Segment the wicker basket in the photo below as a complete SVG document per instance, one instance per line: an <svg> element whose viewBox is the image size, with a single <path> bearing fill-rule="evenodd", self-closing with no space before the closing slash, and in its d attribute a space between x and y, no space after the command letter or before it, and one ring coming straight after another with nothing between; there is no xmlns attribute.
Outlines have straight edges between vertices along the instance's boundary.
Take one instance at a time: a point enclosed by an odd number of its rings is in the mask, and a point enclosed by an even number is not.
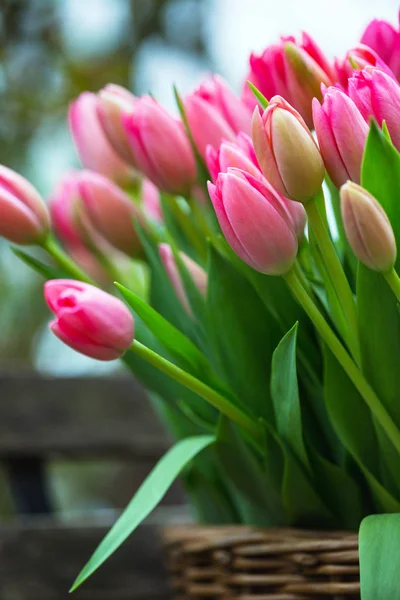
<svg viewBox="0 0 400 600"><path fill-rule="evenodd" d="M187 525L166 527L163 531L163 538L169 571L176 600L197 599L222 599L239 598L243 600L329 600L360 600L358 549L357 535L352 533L311 531L291 529L260 529L241 526L233 527L205 527Z"/></svg>

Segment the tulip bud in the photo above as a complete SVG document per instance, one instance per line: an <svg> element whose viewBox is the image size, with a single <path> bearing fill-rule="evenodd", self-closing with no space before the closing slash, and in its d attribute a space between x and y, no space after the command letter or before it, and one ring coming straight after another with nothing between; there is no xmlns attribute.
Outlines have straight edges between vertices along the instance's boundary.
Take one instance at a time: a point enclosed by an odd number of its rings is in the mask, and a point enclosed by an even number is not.
<svg viewBox="0 0 400 600"><path fill-rule="evenodd" d="M151 181L147 179L143 179L142 183L141 194L141 204L144 214L150 219L156 222L163 222L163 216L160 201L160 193L158 189Z"/></svg>
<svg viewBox="0 0 400 600"><path fill-rule="evenodd" d="M68 346L85 355L95 359L107 361L120 358L131 345L133 341L134 331L134 323L132 315L123 302L111 295L91 285L73 280L58 279L45 282L44 291L45 299L50 309L57 318L50 323L50 330Z"/></svg>
<svg viewBox="0 0 400 600"><path fill-rule="evenodd" d="M361 38L361 43L373 49L378 55L388 66L399 80L400 76L400 32L394 28L391 24L385 21L374 19L369 24L365 30Z"/></svg>
<svg viewBox="0 0 400 600"><path fill-rule="evenodd" d="M247 155L245 150L240 147L237 143L229 142L223 142L217 151L209 145L206 152L206 162L212 181L215 182L220 172L226 172L229 167L237 168L245 171L251 174L255 177L261 179L263 176L257 162L253 161L251 156Z"/></svg>
<svg viewBox="0 0 400 600"><path fill-rule="evenodd" d="M340 188L341 209L344 226L347 238L354 253L361 262L373 270L385 273L391 270L395 263L397 251L395 238L391 224L383 208L373 196L360 186L351 182L347 182Z"/></svg>
<svg viewBox="0 0 400 600"><path fill-rule="evenodd" d="M311 101L313 97L321 97L321 83L328 86L335 82L335 73L333 68L313 39L307 34L303 32L301 41L297 43L294 37L282 37L280 43L271 45L265 49L261 56L251 55L250 60L250 70L243 88L243 97L250 106L254 107L256 103L255 99L247 84L247 80L251 81L267 99L280 95L290 103L301 115L309 127L312 127Z"/></svg>
<svg viewBox="0 0 400 600"><path fill-rule="evenodd" d="M129 255L136 255L140 248L140 243L134 225L135 218L143 223L143 216L139 209L121 189L110 180L97 173L89 171L80 171L77 180L78 191L91 223L94 227L108 242L121 251Z"/></svg>
<svg viewBox="0 0 400 600"><path fill-rule="evenodd" d="M49 205L52 225L55 232L60 241L68 248L84 246L84 242L78 222L79 208L81 201L77 183L79 175L79 171L71 171L62 177L50 198Z"/></svg>
<svg viewBox="0 0 400 600"><path fill-rule="evenodd" d="M208 186L209 192L219 223L227 241L238 256L257 271L272 275L282 275L289 271L296 257L298 247L291 217L281 197L267 181L261 182L249 174L237 169L228 169L228 173L220 173L215 185L209 182Z"/></svg>
<svg viewBox="0 0 400 600"><path fill-rule="evenodd" d="M331 87L325 93L322 105L315 99L313 103L313 115L316 132L322 156L329 175L334 184L339 187L349 179L359 184L362 159L369 128L353 101L343 92L339 88Z"/></svg>
<svg viewBox="0 0 400 600"><path fill-rule="evenodd" d="M133 163L133 156L124 126L122 114L131 112L133 109L135 98L129 91L122 87L114 84L109 84L98 93L98 116L104 133L113 149L122 159L128 163Z"/></svg>
<svg viewBox="0 0 400 600"><path fill-rule="evenodd" d="M337 59L335 61L335 65L338 81L344 90L347 90L349 77L353 76L354 69L361 70L368 66L375 67L388 74L390 77L395 78L394 74L391 70L377 54L374 50L362 44L359 44L347 52L345 57L343 60Z"/></svg>
<svg viewBox="0 0 400 600"><path fill-rule="evenodd" d="M349 80L348 85L348 92L350 97L354 102L368 124L370 119L373 116L380 126L384 120L385 120L391 139L395 147L400 151L400 85L392 78L380 70L371 67L367 67L362 71L356 71Z"/></svg>
<svg viewBox="0 0 400 600"><path fill-rule="evenodd" d="M281 96L274 96L263 114L256 108L253 115L253 141L257 158L263 173L270 183L283 195L299 202L306 202L318 192L322 184L325 170L323 162L317 146L310 132L301 116Z"/></svg>
<svg viewBox="0 0 400 600"><path fill-rule="evenodd" d="M159 253L168 277L179 301L187 314L191 316L193 315L180 273L172 250L170 245L164 243L159 245ZM194 261L184 253L180 252L180 257L185 266L202 296L206 296L207 284L207 273Z"/></svg>
<svg viewBox="0 0 400 600"><path fill-rule="evenodd" d="M81 161L84 167L98 172L121 184L125 184L133 180L137 179L137 174L133 167L118 156L113 149L105 135L102 125L99 118L99 99L95 94L88 92L84 92L70 105L69 112L69 126Z"/></svg>
<svg viewBox="0 0 400 600"><path fill-rule="evenodd" d="M49 230L49 217L47 209L41 197L35 188L23 177L7 167L0 165L0 235L12 242L20 245L41 244L45 239Z"/></svg>
<svg viewBox="0 0 400 600"><path fill-rule="evenodd" d="M165 109L152 98L145 96L137 99L131 113L123 115L123 121L136 165L157 187L166 192L177 194L185 194L189 192L196 179L196 162L189 141L185 133L182 123L169 115Z"/></svg>

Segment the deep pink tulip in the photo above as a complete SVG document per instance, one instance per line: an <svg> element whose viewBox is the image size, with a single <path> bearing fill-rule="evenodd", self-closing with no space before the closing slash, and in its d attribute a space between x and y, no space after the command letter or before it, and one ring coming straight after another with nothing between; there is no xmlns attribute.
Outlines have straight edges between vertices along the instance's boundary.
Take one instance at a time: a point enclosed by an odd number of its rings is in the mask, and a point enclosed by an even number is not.
<svg viewBox="0 0 400 600"><path fill-rule="evenodd" d="M245 171L260 179L264 177L262 174L255 156L255 150L245 149L244 145L240 145L236 142L223 142L217 151L211 146L207 146L206 157L206 162L212 181L215 182L220 172L227 172L229 167L237 168Z"/></svg>
<svg viewBox="0 0 400 600"><path fill-rule="evenodd" d="M263 173L270 183L284 196L300 202L306 202L320 190L324 176L325 168L318 148L306 124L298 112L280 96L274 96L263 114L256 108L253 115L253 142L259 164Z"/></svg>
<svg viewBox="0 0 400 600"><path fill-rule="evenodd" d="M331 85L335 80L335 74L334 69L315 42L308 34L303 33L300 42L296 42L294 36L282 37L279 43L268 46L260 56L254 54L250 55L250 69L243 87L243 97L250 106L254 107L256 103L255 98L248 85L247 80L251 81L262 93L268 100L278 94L285 99L302 115L308 126L312 128L312 120L311 101L313 97L321 98L320 84Z"/></svg>
<svg viewBox="0 0 400 600"><path fill-rule="evenodd" d="M125 184L137 178L137 174L132 165L121 159L111 146L104 132L99 117L99 98L96 94L88 92L84 92L70 105L69 112L69 126L81 161L84 167L98 172L121 184Z"/></svg>
<svg viewBox="0 0 400 600"><path fill-rule="evenodd" d="M124 125L137 167L160 189L170 193L185 194L189 192L196 179L196 162L190 144L181 122L173 117L158 103L152 97L145 96L136 99L132 113L123 115Z"/></svg>
<svg viewBox="0 0 400 600"><path fill-rule="evenodd" d="M349 96L354 102L368 124L370 117L374 117L380 126L385 119L385 121L393 143L399 151L400 149L400 86L398 82L383 72L377 69L368 67L362 71L355 71L353 75L349 80L348 89Z"/></svg>
<svg viewBox="0 0 400 600"><path fill-rule="evenodd" d="M123 302L111 295L91 285L73 280L58 279L46 282L44 288L45 299L50 309L57 318L50 323L50 330L68 346L85 355L100 360L108 361L120 358L132 344L134 335L134 323L132 315Z"/></svg>
<svg viewBox="0 0 400 600"><path fill-rule="evenodd" d="M19 245L41 244L45 239L49 230L49 215L45 204L38 192L26 179L12 170L4 166L0 165L0 235L10 241Z"/></svg>
<svg viewBox="0 0 400 600"><path fill-rule="evenodd" d="M133 156L124 126L122 114L132 112L135 101L135 97L126 89L118 85L110 84L98 92L98 115L105 134L110 144L119 156L128 163L133 163Z"/></svg>
<svg viewBox="0 0 400 600"><path fill-rule="evenodd" d="M388 66L393 72L398 79L400 79L400 32L391 24L383 20L374 19L367 26L361 38L361 43L366 45L373 49Z"/></svg>
<svg viewBox="0 0 400 600"><path fill-rule="evenodd" d="M160 200L160 193L158 189L151 181L147 179L143 179L142 183L141 192L141 205L144 213L147 217L156 222L163 222L163 217Z"/></svg>
<svg viewBox="0 0 400 600"><path fill-rule="evenodd" d="M313 102L313 119L321 153L328 173L334 184L339 187L349 179L359 184L362 158L369 128L353 101L342 91L335 87L331 87L326 90L322 105L315 98Z"/></svg>
<svg viewBox="0 0 400 600"><path fill-rule="evenodd" d="M179 301L188 315L193 315L180 273L172 249L168 244L163 243L159 245L159 253L167 275ZM188 256L181 252L180 257L185 266L202 296L206 296L207 284L207 272Z"/></svg>
<svg viewBox="0 0 400 600"><path fill-rule="evenodd" d="M120 188L110 180L100 174L90 171L81 171L77 178L77 184L80 197L90 221L93 226L112 246L129 255L136 255L140 249L140 242L134 227L134 221L137 220L143 224L144 220L140 210Z"/></svg>
<svg viewBox="0 0 400 600"><path fill-rule="evenodd" d="M353 74L355 69L357 70L361 70L368 66L375 67L383 71L393 78L395 78L394 74L388 66L378 55L374 50L362 44L358 44L346 53L344 59L335 59L335 67L337 75L337 80L340 86L346 91L348 87L348 80Z"/></svg>
<svg viewBox="0 0 400 600"><path fill-rule="evenodd" d="M257 271L272 275L281 275L289 271L296 257L298 246L292 220L283 200L273 187L267 181L261 182L249 174L237 169L228 169L228 173L220 173L215 185L209 182L208 187L211 199L224 236L236 254L245 262Z"/></svg>

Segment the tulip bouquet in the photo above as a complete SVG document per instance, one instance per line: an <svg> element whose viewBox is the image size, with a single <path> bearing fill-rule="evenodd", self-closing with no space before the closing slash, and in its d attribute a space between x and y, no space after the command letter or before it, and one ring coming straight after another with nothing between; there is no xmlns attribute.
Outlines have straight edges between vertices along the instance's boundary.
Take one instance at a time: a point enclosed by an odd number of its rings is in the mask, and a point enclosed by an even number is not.
<svg viewBox="0 0 400 600"><path fill-rule="evenodd" d="M0 170L0 234L18 245L36 245L43 257L15 248L17 254L46 278L45 299L55 317L50 326L54 334L75 350L99 360L122 359L149 390L152 403L177 442L156 466L77 578L74 589L105 561L159 502L175 478L181 475L200 522L357 529L365 516L379 513L363 522L360 546L364 598L394 598L395 573L400 565L400 423L400 282L396 248L400 240L400 32L386 22L372 21L357 46L331 64L306 33L300 42L289 36L251 59L241 98L236 96L221 78L213 76L185 98L176 95L180 118L173 118L152 96L137 98L114 84L96 94L85 92L70 106L70 129L85 170L67 174L50 199L49 212L37 192L25 179L3 166ZM381 568L373 581L369 574L377 560Z"/></svg>

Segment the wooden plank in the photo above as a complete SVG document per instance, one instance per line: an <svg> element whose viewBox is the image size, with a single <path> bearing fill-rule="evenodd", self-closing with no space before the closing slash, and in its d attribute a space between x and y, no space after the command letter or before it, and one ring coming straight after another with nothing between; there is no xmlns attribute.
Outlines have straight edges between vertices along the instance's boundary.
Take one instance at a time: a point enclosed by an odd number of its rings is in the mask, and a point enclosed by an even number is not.
<svg viewBox="0 0 400 600"><path fill-rule="evenodd" d="M116 456L137 457L141 460L154 459L162 455L168 445L166 437L148 402L142 387L130 377L102 378L53 378L29 374L23 375L0 375L0 457L35 455L37 456L58 454L66 456Z"/></svg>
<svg viewBox="0 0 400 600"><path fill-rule="evenodd" d="M57 523L52 520L29 521L25 523L5 525L0 526L0 600L67 600L69 587L80 570L111 525L110 521L74 524L70 523ZM157 525L143 524L125 543L72 597L77 600L167 600L169 595Z"/></svg>

